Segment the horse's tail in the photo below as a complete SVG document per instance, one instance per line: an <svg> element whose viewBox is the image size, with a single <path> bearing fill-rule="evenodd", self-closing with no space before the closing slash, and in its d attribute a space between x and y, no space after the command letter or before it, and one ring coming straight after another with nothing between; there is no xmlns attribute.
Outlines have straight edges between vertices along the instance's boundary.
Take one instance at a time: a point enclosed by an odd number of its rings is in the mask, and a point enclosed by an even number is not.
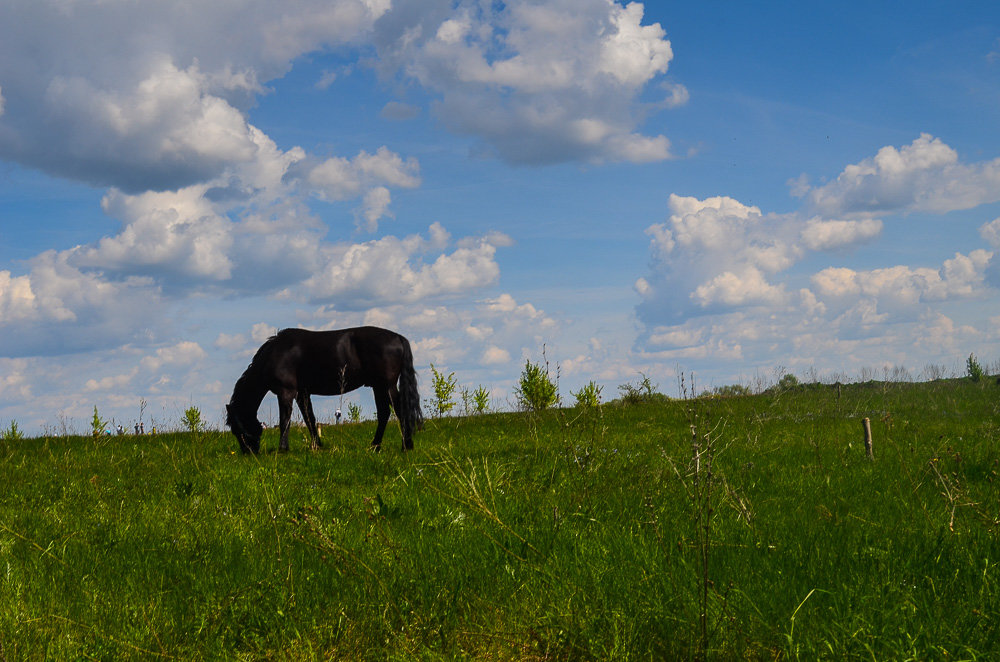
<svg viewBox="0 0 1000 662"><path fill-rule="evenodd" d="M417 387L417 377L413 365L413 357L409 342L405 337L401 337L403 349L403 363L400 371L399 382L400 406L396 416L400 419L405 439L415 431L423 428L423 417L420 405L420 399Z"/></svg>

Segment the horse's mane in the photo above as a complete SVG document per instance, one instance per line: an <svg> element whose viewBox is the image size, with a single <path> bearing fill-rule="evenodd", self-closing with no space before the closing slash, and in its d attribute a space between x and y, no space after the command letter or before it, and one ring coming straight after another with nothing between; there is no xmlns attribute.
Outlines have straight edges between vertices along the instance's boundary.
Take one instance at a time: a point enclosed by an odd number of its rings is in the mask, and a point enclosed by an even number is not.
<svg viewBox="0 0 1000 662"><path fill-rule="evenodd" d="M276 342L281 332L271 336L261 345L253 357L249 365L236 382L230 402L230 404L236 404L237 394L243 392L253 385L259 378L261 367L265 364L268 357L273 350Z"/></svg>

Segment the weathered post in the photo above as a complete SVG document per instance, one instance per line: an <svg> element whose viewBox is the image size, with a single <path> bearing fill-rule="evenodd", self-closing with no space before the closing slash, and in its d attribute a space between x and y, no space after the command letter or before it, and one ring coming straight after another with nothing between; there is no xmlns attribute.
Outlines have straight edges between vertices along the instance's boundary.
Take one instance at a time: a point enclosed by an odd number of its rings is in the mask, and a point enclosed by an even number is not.
<svg viewBox="0 0 1000 662"><path fill-rule="evenodd" d="M868 459L873 460L873 445L870 420L867 416L863 419L864 441L865 449Z"/></svg>

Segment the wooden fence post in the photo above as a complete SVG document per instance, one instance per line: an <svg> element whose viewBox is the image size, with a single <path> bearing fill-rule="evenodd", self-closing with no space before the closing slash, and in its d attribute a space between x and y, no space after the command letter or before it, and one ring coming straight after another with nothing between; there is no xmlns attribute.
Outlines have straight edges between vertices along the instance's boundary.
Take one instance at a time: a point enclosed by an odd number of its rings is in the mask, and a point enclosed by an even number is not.
<svg viewBox="0 0 1000 662"><path fill-rule="evenodd" d="M863 419L864 441L865 449L867 457L871 460L873 460L873 445L870 420L867 416Z"/></svg>

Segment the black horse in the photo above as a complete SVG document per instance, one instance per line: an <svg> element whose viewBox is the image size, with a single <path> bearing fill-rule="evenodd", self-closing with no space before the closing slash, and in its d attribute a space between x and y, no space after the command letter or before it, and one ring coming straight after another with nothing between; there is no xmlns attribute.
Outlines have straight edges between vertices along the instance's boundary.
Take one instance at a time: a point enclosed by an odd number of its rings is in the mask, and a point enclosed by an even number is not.
<svg viewBox="0 0 1000 662"><path fill-rule="evenodd" d="M258 453L263 426L257 419L258 407L269 390L278 396L280 424L280 450L287 451L292 402L296 400L311 437L313 449L320 447L319 431L310 400L310 395L337 395L365 386L373 388L378 423L372 446L379 450L392 405L400 422L404 450L413 448L413 432L422 427L422 417L410 344L406 338L395 332L375 327L360 327L342 330L315 331L293 328L285 329L270 338L259 348L248 367L236 383L227 410L227 424L237 438L243 452Z"/></svg>

